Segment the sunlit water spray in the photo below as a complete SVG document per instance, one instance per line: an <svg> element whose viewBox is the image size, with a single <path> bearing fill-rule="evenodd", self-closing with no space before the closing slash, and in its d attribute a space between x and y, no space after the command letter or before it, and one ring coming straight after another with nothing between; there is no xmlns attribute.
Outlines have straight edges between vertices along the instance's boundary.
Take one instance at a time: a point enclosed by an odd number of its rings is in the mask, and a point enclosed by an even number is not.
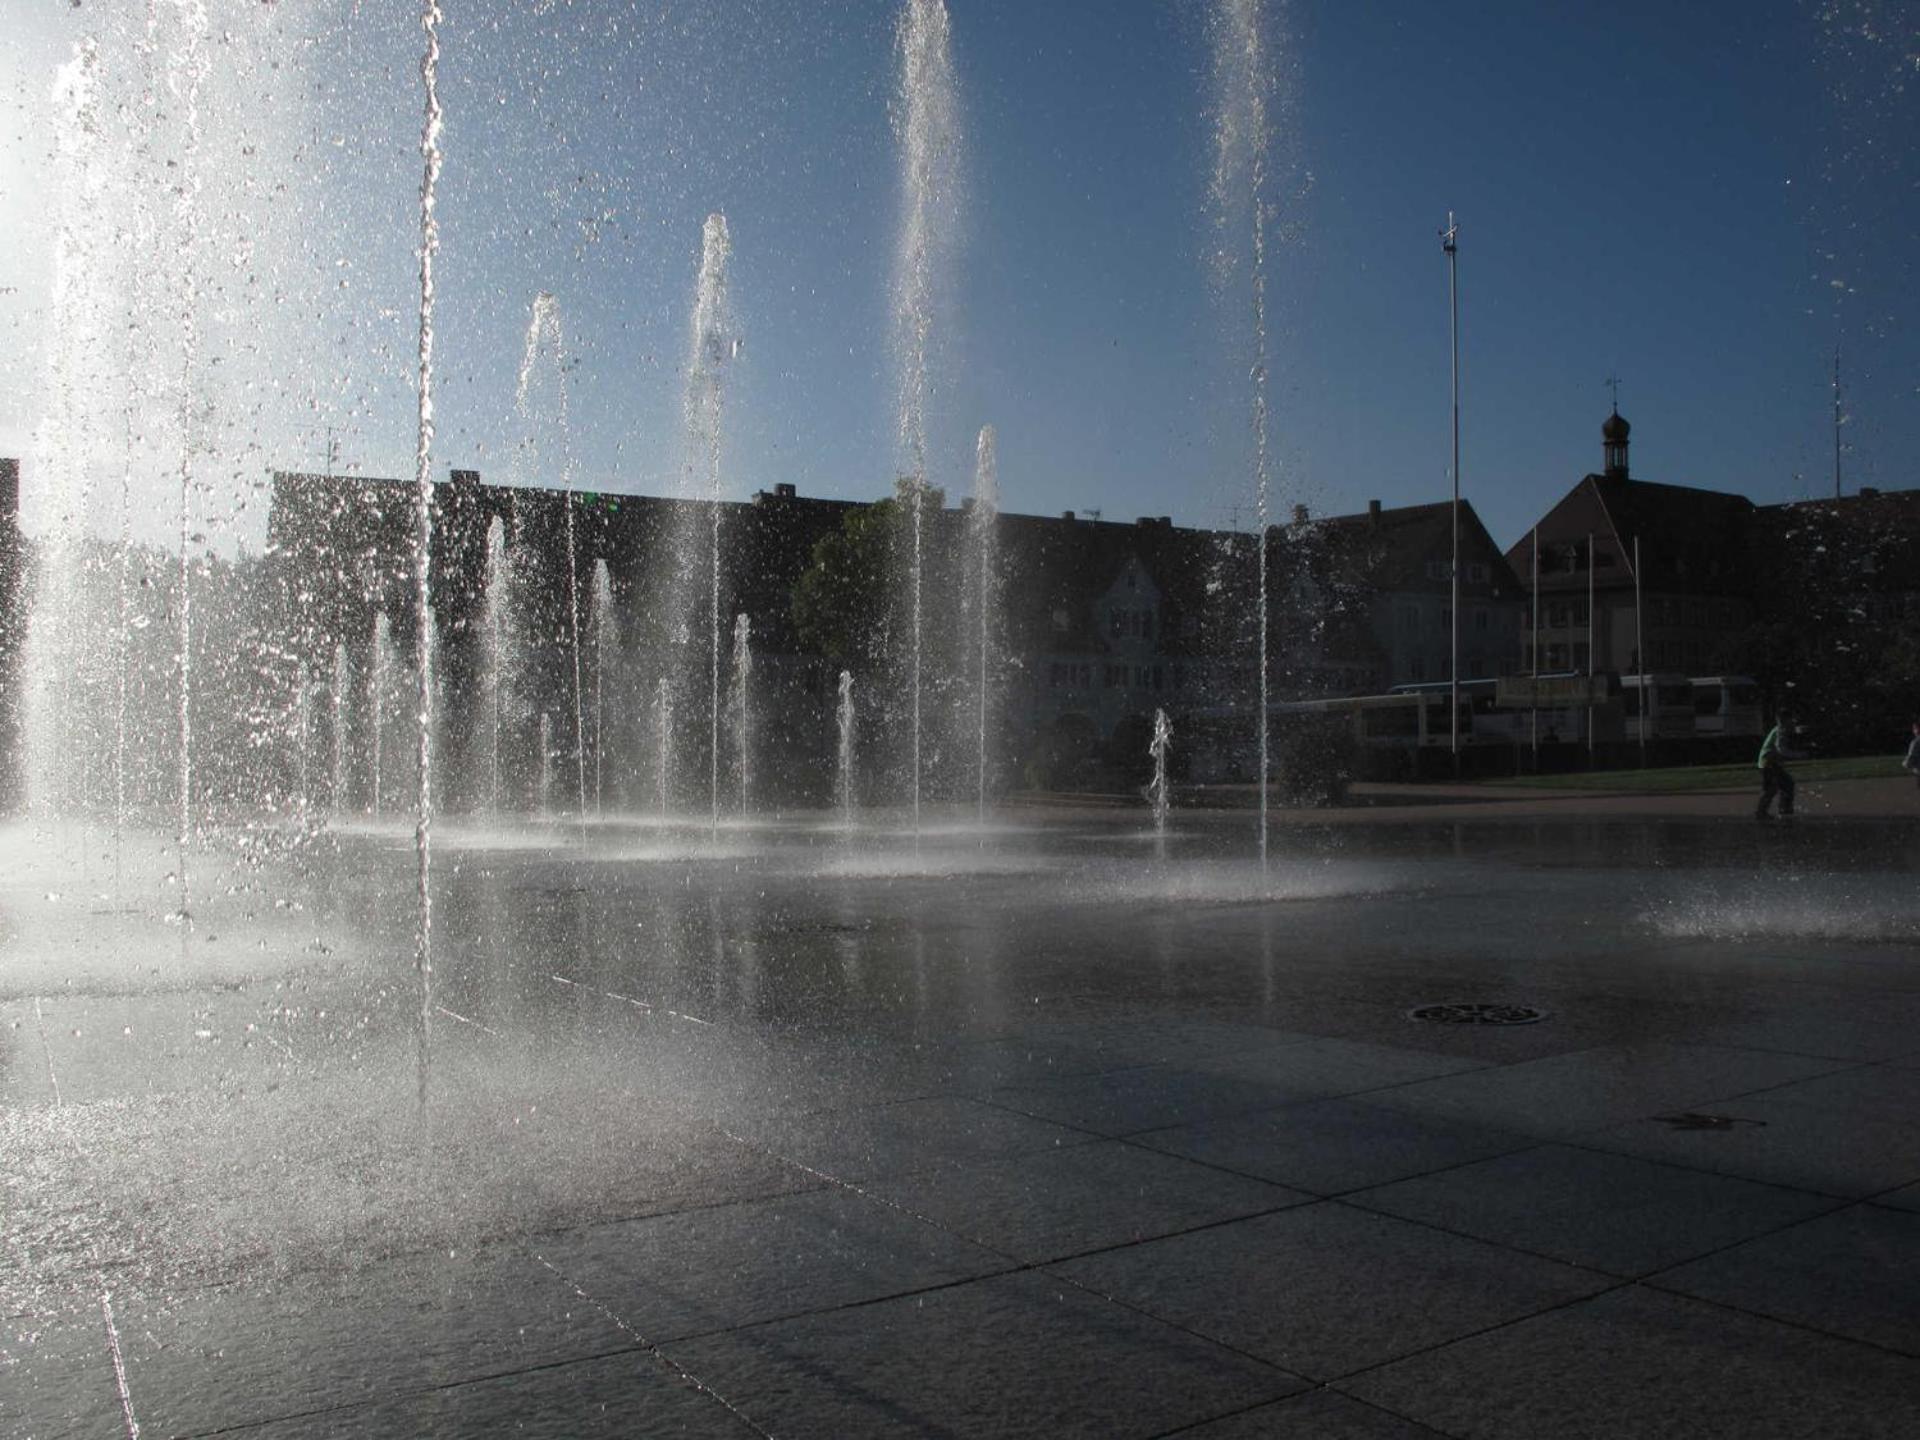
<svg viewBox="0 0 1920 1440"><path fill-rule="evenodd" d="M673 767L673 707L671 681L663 675L657 682L654 705L656 762L656 803L659 814L665 816L670 810Z"/></svg>
<svg viewBox="0 0 1920 1440"><path fill-rule="evenodd" d="M497 817L506 807L503 761L504 732L507 726L508 697L513 687L509 675L512 596L504 519L497 516L490 521L487 536L486 580L483 602L481 659L478 680L483 756L487 765L486 812Z"/></svg>
<svg viewBox="0 0 1920 1440"><path fill-rule="evenodd" d="M906 0L895 30L901 66L894 118L901 168L901 208L893 285L893 326L898 374L897 438L910 487L911 552L907 580L910 618L908 691L911 714L910 771L911 813L916 838L920 831L923 735L923 608L926 493L929 485L928 406L932 387L935 317L949 252L957 236L960 205L960 146L958 90L952 63L949 17L943 0Z"/></svg>
<svg viewBox="0 0 1920 1440"><path fill-rule="evenodd" d="M978 435L973 503L968 530L972 584L969 588L975 621L976 674L977 820L985 826L990 786L990 733L994 696L995 661L993 651L999 623L999 583L997 541L999 502L995 428L983 425Z"/></svg>
<svg viewBox="0 0 1920 1440"><path fill-rule="evenodd" d="M330 783L330 808L335 815L343 813L348 803L348 755L347 714L351 680L347 647L344 642L338 642L334 648L330 709L332 752Z"/></svg>
<svg viewBox="0 0 1920 1440"><path fill-rule="evenodd" d="M571 665L576 814L584 821L587 809L581 609L576 532L575 473L568 396L569 359L556 298L546 291L535 296L526 335L516 391L516 404L522 421L532 433L535 428L529 397L541 355L550 354L554 388L554 423L557 429L566 557L567 630Z"/></svg>
<svg viewBox="0 0 1920 1440"><path fill-rule="evenodd" d="M434 262L438 248L436 192L442 161L441 142L443 116L438 93L439 25L443 15L437 0L422 0L424 44L421 69L424 97L424 114L421 141L423 172L420 200L421 223L414 563L417 675L417 794L416 830L417 912L415 955L418 1002L416 1017L417 1100L424 1106L428 1092L431 1056L432 976L431 888L431 718L433 689L430 593L433 493L432 487L434 314Z"/></svg>
<svg viewBox="0 0 1920 1440"><path fill-rule="evenodd" d="M1171 724L1164 709L1156 707L1153 718L1153 728L1149 748L1153 769L1147 792L1155 827L1156 849L1159 858L1165 859L1167 825L1170 809L1170 792L1167 766L1172 734Z"/></svg>
<svg viewBox="0 0 1920 1440"><path fill-rule="evenodd" d="M593 692L594 810L597 815L604 813L606 753L606 688L608 673L618 646L610 571L605 558L595 560L592 594L594 674Z"/></svg>
<svg viewBox="0 0 1920 1440"><path fill-rule="evenodd" d="M1268 0L1216 0L1211 17L1214 99L1214 156L1209 199L1224 232L1243 220L1250 225L1248 274L1253 353L1249 364L1251 459L1257 533L1255 549L1257 654L1258 852L1263 869L1268 862L1270 675L1268 649L1269 611L1268 563L1270 490L1267 264L1268 230L1274 214L1272 191L1273 110L1276 97L1275 64L1268 33L1279 28L1270 21ZM1225 293L1239 245L1227 235L1220 251L1220 281Z"/></svg>
<svg viewBox="0 0 1920 1440"><path fill-rule="evenodd" d="M383 770L385 732L389 716L389 702L395 688L396 661L389 617L382 611L375 615L368 686L369 742L369 813L378 816L384 812L385 794Z"/></svg>
<svg viewBox="0 0 1920 1440"><path fill-rule="evenodd" d="M836 718L837 744L836 795L842 828L850 832L854 822L854 683L852 674L844 669L839 672Z"/></svg>
<svg viewBox="0 0 1920 1440"><path fill-rule="evenodd" d="M732 682L739 810L742 816L750 814L751 730L750 686L752 669L751 624L749 616L743 613L736 617L733 633Z"/></svg>
<svg viewBox="0 0 1920 1440"><path fill-rule="evenodd" d="M721 506L724 429L724 385L727 369L740 353L741 341L733 329L728 283L731 238L726 216L713 212L703 222L701 262L696 281L684 402L685 449L684 496L706 502L706 534L680 537L679 596L685 615L694 613L694 596L701 593L708 644L708 783L711 826L718 830L720 798L722 626L721 591L722 561ZM683 623L684 632L691 633L692 623Z"/></svg>

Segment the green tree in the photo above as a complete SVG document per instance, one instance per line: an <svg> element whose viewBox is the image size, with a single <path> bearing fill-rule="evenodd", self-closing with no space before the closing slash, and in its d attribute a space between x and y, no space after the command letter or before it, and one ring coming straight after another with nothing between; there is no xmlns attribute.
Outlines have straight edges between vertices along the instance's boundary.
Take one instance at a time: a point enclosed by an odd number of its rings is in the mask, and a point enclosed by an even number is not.
<svg viewBox="0 0 1920 1440"><path fill-rule="evenodd" d="M887 662L893 637L902 617L899 613L912 546L911 515L917 487L925 519L930 520L944 510L944 491L911 477L897 479L894 496L848 513L839 529L820 538L793 591L793 618L800 642L836 663L860 673L870 673Z"/></svg>

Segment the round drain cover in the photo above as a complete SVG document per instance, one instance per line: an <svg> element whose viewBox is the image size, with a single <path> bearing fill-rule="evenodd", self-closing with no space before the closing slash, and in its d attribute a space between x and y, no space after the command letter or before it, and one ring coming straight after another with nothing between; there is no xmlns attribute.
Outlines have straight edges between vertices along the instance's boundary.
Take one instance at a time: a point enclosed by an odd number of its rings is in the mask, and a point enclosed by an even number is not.
<svg viewBox="0 0 1920 1440"><path fill-rule="evenodd" d="M1546 1017L1547 1012L1533 1007L1507 1003L1485 1002L1460 1002L1423 1005L1408 1011L1408 1017L1415 1020L1446 1023L1497 1025L1517 1025L1534 1023Z"/></svg>

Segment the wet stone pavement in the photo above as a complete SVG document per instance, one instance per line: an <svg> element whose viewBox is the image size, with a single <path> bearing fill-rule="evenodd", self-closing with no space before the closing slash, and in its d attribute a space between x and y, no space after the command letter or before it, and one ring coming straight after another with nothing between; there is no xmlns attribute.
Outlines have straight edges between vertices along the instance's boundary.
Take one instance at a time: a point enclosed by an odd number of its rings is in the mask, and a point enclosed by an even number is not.
<svg viewBox="0 0 1920 1440"><path fill-rule="evenodd" d="M1245 816L1179 817L1164 859L1133 817L1077 816L850 837L800 823L690 830L635 822L495 833L447 824L436 855L432 990L414 977L411 837L401 824L210 845L190 926L171 916L166 855L138 837L22 828L0 836L0 1139L6 1211L0 1273L0 1436L782 1436L917 1435L1284 1437L1915 1436L1920 1426L1920 829L1908 821L1816 820L1784 833L1726 819L1526 819L1286 830L1268 876L1249 863ZM1416 1021L1416 1007L1478 1001L1530 1007L1541 1019L1503 1026Z"/></svg>

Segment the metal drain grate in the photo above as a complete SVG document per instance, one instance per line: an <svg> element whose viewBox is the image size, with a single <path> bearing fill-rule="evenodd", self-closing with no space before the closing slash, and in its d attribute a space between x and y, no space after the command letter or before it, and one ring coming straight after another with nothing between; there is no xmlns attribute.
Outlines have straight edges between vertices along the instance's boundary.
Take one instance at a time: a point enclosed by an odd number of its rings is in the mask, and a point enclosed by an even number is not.
<svg viewBox="0 0 1920 1440"><path fill-rule="evenodd" d="M1517 1025L1534 1023L1546 1018L1547 1012L1530 1006L1489 1002L1460 1002L1423 1005L1407 1011L1408 1018L1426 1022L1491 1025Z"/></svg>

